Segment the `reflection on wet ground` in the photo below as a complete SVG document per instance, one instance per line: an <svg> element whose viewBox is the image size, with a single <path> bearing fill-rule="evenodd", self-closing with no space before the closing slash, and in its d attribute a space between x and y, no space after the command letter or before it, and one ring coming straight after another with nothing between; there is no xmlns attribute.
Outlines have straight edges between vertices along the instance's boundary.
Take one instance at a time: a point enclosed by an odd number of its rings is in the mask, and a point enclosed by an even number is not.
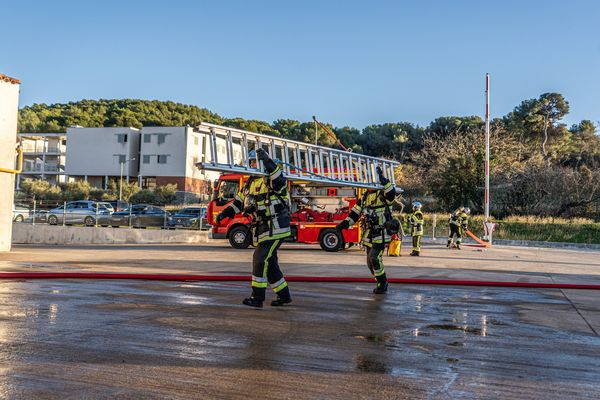
<svg viewBox="0 0 600 400"><path fill-rule="evenodd" d="M103 281L24 281L0 283L0 360L0 398L267 398L438 398L600 398L600 338L583 323L566 328L557 324L556 313L567 313L581 319L560 291L527 289L393 286L386 297L373 297L370 285L314 284L293 284L294 304L287 308L248 309L239 303L248 291L247 284Z"/></svg>

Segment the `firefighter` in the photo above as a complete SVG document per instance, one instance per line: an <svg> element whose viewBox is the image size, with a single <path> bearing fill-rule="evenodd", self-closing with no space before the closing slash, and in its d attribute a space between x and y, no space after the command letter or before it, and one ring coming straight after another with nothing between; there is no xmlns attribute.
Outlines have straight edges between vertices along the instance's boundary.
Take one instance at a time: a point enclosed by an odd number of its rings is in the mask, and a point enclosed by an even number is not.
<svg viewBox="0 0 600 400"><path fill-rule="evenodd" d="M397 220L392 219L391 206L395 198L396 191L394 186L383 174L381 168L377 167L377 173L383 189L376 190L370 189L365 192L361 198L357 200L346 219L339 223L336 227L340 232L356 223L362 217L363 231L361 242L366 249L367 259L367 266L377 282L377 285L372 292L376 294L385 294L388 288L388 284L382 258L386 243L390 242L392 234L398 231Z"/></svg>
<svg viewBox="0 0 600 400"><path fill-rule="evenodd" d="M419 202L413 202L412 207L412 213L408 215L407 219L410 226L413 247L410 256L420 256L420 244L424 229L423 230L424 222L424 215L422 211L422 204Z"/></svg>
<svg viewBox="0 0 600 400"><path fill-rule="evenodd" d="M468 227L468 216L470 213L470 209L467 207L459 207L455 212L451 214L448 221L449 223L449 235L447 243L447 247L449 248L453 247L459 250L461 249L460 247L463 236ZM454 238L456 238L456 242L453 243Z"/></svg>
<svg viewBox="0 0 600 400"><path fill-rule="evenodd" d="M256 152L252 151L249 154L251 168L256 168L256 158L262 162L268 176L250 177L236 196L233 202L218 215L216 219L218 225L223 218L231 218L240 213L252 217L251 233L255 250L253 256L252 281L252 295L242 301L244 305L261 308L265 300L266 288L270 284L278 299L271 301L271 306L281 306L292 302L288 285L279 267L277 251L281 244L283 239L291 235L290 224L289 195L286 180L281 170L263 149L259 148Z"/></svg>

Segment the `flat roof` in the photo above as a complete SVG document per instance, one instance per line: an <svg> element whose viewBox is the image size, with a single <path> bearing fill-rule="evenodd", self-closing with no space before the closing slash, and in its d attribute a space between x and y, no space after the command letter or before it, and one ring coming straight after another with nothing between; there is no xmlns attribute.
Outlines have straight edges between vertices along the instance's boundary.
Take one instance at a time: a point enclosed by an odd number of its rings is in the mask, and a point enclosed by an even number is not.
<svg viewBox="0 0 600 400"><path fill-rule="evenodd" d="M21 132L23 133L18 133L18 136L23 137L65 137L68 135L65 133L35 133Z"/></svg>
<svg viewBox="0 0 600 400"><path fill-rule="evenodd" d="M1 81L5 81L9 83L15 84L19 84L21 83L18 79L12 78L1 73L0 74L0 79Z"/></svg>

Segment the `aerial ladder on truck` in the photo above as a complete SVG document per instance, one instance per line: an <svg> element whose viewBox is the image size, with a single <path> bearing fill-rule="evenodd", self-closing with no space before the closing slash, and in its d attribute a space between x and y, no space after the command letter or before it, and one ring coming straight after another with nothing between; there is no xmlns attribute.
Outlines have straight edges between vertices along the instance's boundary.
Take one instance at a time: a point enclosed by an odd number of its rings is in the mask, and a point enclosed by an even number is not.
<svg viewBox="0 0 600 400"><path fill-rule="evenodd" d="M348 188L354 188L354 192L358 193L365 189L382 189L376 170L379 166L387 178L394 183L394 169L399 166L398 162L326 147L208 123L201 123L193 129L204 136L206 157L195 165L200 169L225 173L229 180L240 180L239 188L243 177L267 175L261 163L256 160L256 168L252 168L249 156L251 150L263 148L275 162L279 164L285 177L291 182L300 182L317 187L327 187L334 192L346 193ZM358 229L343 234L351 236L342 238L336 237L335 225L346 216L337 213L317 224L306 223L299 215L293 215L292 222L294 224L294 216L298 216L296 223L296 241L304 243L320 243L323 249L329 251L337 251L344 248L344 242L358 242ZM230 220L226 236L216 236L215 233L222 235L221 227L213 227L213 237L227 237L234 248L244 248L248 246L245 236L239 236L240 243L236 244L236 237L231 237L229 228L233 228L232 235L238 235L244 232L241 226L233 227ZM209 223L213 212L209 204Z"/></svg>

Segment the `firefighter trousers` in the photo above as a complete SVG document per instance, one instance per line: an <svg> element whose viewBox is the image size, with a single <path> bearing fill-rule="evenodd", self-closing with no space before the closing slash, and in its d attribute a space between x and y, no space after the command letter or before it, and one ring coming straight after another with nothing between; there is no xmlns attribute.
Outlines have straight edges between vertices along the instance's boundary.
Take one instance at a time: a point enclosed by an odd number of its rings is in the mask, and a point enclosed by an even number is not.
<svg viewBox="0 0 600 400"><path fill-rule="evenodd" d="M448 244L451 244L454 237L456 237L456 243L460 245L460 244L462 240L462 230L460 226L452 224L449 225L450 231L448 239Z"/></svg>
<svg viewBox="0 0 600 400"><path fill-rule="evenodd" d="M381 243L372 243L371 246L366 246L367 260L367 264L370 271L377 281L378 285L384 284L387 280L383 263L382 258L385 247L385 244Z"/></svg>
<svg viewBox="0 0 600 400"><path fill-rule="evenodd" d="M278 261L277 251L283 240L277 239L259 243L255 249L253 256L252 285L252 296L258 300L265 301L266 289L269 284L276 294L281 297L290 297L288 285L279 266Z"/></svg>
<svg viewBox="0 0 600 400"><path fill-rule="evenodd" d="M412 251L417 254L419 254L421 249L420 247L421 237L423 236L419 235L413 235L412 238Z"/></svg>

